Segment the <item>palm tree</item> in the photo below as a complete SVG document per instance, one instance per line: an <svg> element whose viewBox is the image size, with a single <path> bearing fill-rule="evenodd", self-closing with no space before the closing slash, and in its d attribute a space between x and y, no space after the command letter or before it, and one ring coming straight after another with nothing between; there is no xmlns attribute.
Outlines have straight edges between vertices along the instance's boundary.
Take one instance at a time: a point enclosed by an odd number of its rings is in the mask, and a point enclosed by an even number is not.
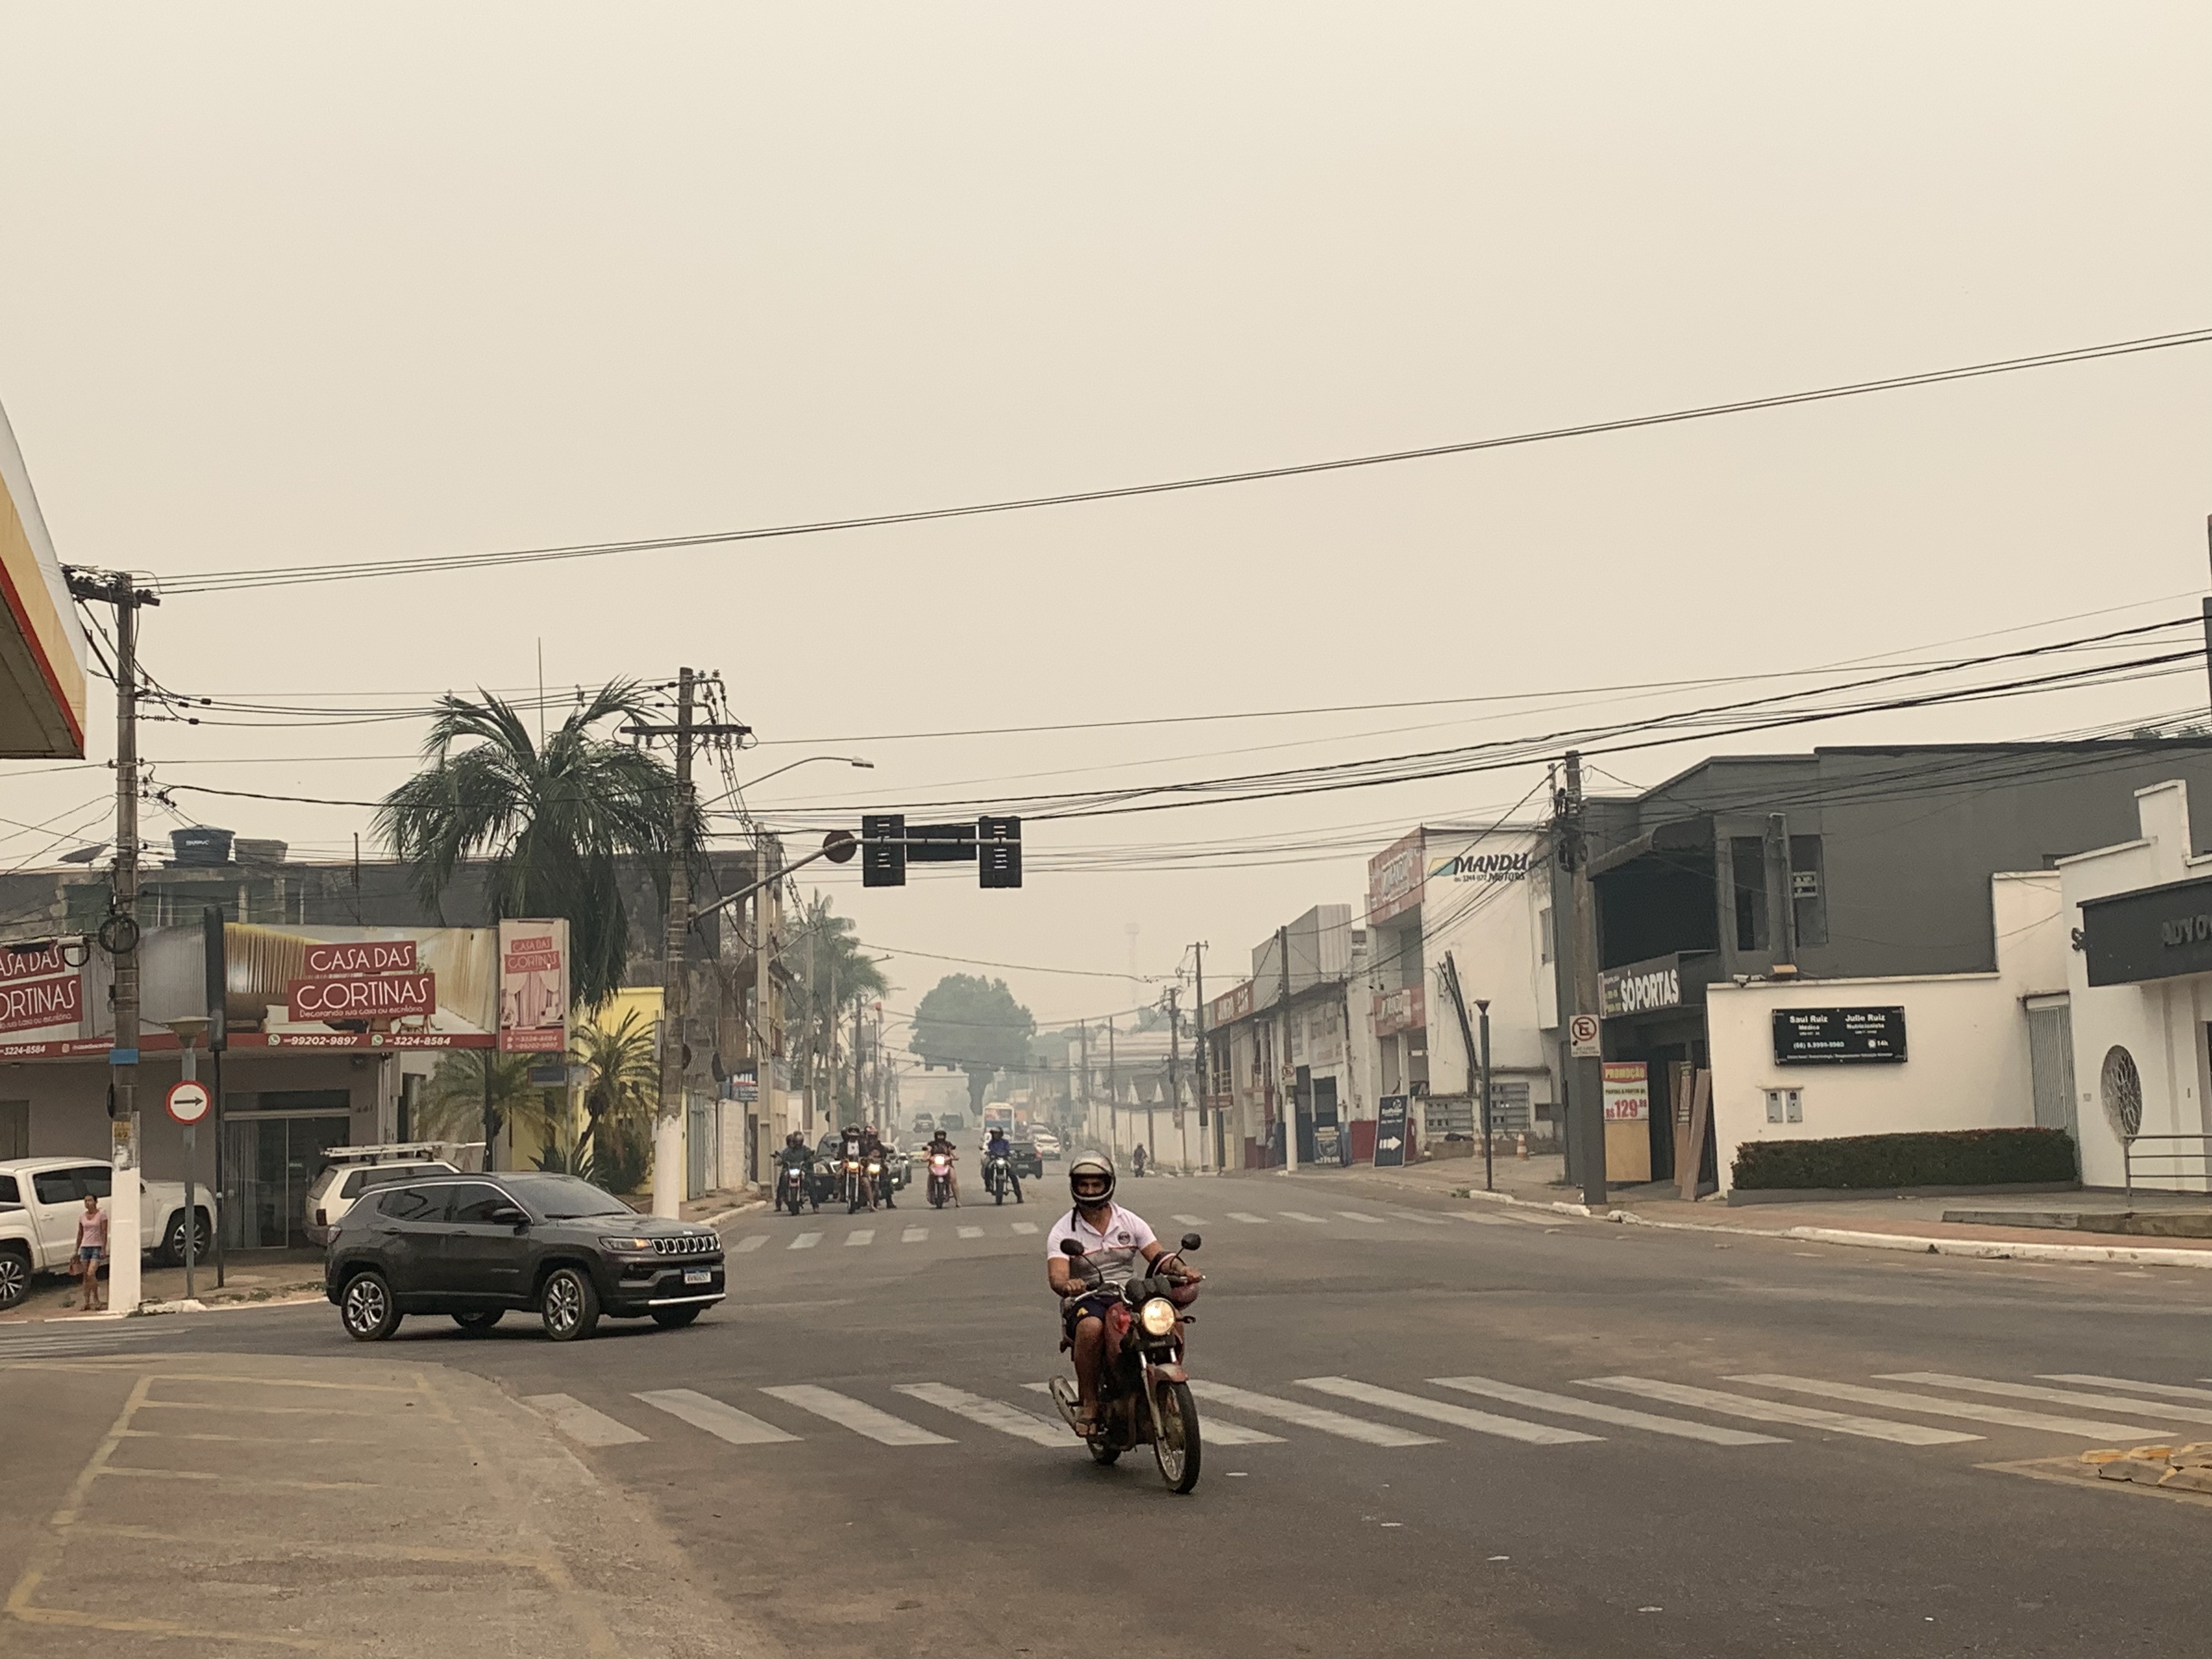
<svg viewBox="0 0 2212 1659"><path fill-rule="evenodd" d="M830 899L817 891L811 896L793 944L786 946L785 958L800 968L796 1015L805 1034L804 1049L811 1067L833 1057L844 1016L856 1005L883 996L890 988L876 960L864 954L852 919L834 914ZM842 1095L824 1105L832 1107L851 1103ZM842 1087L842 1075L833 1073L833 1089Z"/></svg>
<svg viewBox="0 0 2212 1659"><path fill-rule="evenodd" d="M585 1070L587 1078L583 1099L587 1123L578 1139L572 1156L580 1161L590 1154L603 1124L611 1130L635 1126L651 1115L658 1092L659 1073L652 1030L630 1010L611 1030L593 1023L578 1031L570 1051L571 1062Z"/></svg>
<svg viewBox="0 0 2212 1659"><path fill-rule="evenodd" d="M443 1056L417 1105L411 1132L419 1137L467 1143L497 1134L509 1121L532 1125L543 1135L550 1131L552 1117L543 1091L528 1081L534 1058L530 1054L502 1055L488 1049L454 1049ZM485 1078L487 1066L492 1073L489 1099L487 1103Z"/></svg>
<svg viewBox="0 0 2212 1659"><path fill-rule="evenodd" d="M376 811L374 830L414 872L424 902L436 910L465 858L489 858L489 896L498 916L565 918L569 924L573 995L582 1008L598 1007L622 984L628 951L629 921L617 880L618 863L627 857L642 860L665 894L670 860L701 844L704 821L695 799L678 824L674 775L659 758L591 730L609 717L649 714L648 694L635 682L611 682L585 701L540 745L517 709L485 692L476 702L450 695L441 699L424 746L425 769L387 795Z"/></svg>

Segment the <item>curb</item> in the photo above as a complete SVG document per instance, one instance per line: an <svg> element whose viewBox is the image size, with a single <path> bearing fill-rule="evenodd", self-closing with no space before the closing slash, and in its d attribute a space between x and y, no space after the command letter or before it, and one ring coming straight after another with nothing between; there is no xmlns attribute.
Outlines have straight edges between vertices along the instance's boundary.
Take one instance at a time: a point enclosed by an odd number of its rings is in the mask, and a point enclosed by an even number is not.
<svg viewBox="0 0 2212 1659"><path fill-rule="evenodd" d="M741 1203L708 1216L700 1218L693 1224L718 1229L720 1224L741 1214L767 1207L767 1200L757 1199Z"/></svg>

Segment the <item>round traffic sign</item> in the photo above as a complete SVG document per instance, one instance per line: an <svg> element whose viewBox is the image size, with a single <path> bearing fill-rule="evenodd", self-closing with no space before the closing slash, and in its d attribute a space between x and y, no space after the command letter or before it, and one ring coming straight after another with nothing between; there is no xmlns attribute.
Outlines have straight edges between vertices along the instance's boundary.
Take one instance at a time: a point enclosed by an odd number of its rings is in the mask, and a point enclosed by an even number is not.
<svg viewBox="0 0 2212 1659"><path fill-rule="evenodd" d="M173 1120L187 1127L195 1125L206 1116L211 1107L211 1096L204 1085L193 1080L180 1080L169 1087L165 1098L166 1108Z"/></svg>

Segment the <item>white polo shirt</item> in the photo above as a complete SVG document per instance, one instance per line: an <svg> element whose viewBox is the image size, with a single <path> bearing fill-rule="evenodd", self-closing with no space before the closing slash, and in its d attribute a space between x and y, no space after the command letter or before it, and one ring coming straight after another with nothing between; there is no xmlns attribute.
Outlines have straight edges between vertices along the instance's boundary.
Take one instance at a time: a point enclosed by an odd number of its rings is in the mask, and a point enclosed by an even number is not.
<svg viewBox="0 0 2212 1659"><path fill-rule="evenodd" d="M1103 1229L1095 1229L1073 1207L1054 1225L1047 1239L1048 1259L1063 1255L1062 1242L1073 1237L1082 1243L1085 1253L1084 1260L1099 1271L1107 1287L1119 1288L1134 1276L1134 1266L1144 1249L1156 1242L1156 1235L1140 1216L1114 1204Z"/></svg>

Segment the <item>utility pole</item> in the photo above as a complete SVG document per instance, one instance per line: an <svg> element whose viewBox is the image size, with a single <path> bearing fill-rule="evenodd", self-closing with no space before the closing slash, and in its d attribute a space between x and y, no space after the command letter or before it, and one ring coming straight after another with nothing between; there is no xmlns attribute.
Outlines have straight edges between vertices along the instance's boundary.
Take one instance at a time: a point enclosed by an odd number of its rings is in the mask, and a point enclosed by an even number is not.
<svg viewBox="0 0 2212 1659"><path fill-rule="evenodd" d="M1277 1059L1277 1097L1282 1109L1280 1116L1285 1135L1285 1170L1294 1174L1298 1167L1298 1155L1295 1069L1291 1059L1290 1022L1291 984L1286 926L1278 927L1278 941L1280 994L1279 1016L1280 1043Z"/></svg>
<svg viewBox="0 0 2212 1659"><path fill-rule="evenodd" d="M853 1096L856 1121L865 1121L866 1109L864 1085L862 1041L863 1001L856 999L854 1014L852 1042Z"/></svg>
<svg viewBox="0 0 2212 1659"><path fill-rule="evenodd" d="M1573 1012L1596 1018L1601 1013L1596 921L1583 819L1584 809L1580 753L1570 750L1565 757L1565 786L1559 805L1559 854L1567 864L1571 881L1571 930L1570 938ZM1598 1209L1607 1203L1601 1058L1588 1057L1569 1060L1571 1116L1577 1167L1587 1206Z"/></svg>
<svg viewBox="0 0 2212 1659"><path fill-rule="evenodd" d="M1491 1136L1487 1000L1479 1000L1477 1006L1481 1010L1482 1034L1480 1048L1468 1014L1467 1005L1453 953L1447 950L1438 974L1452 1001L1462 1033L1467 1066L1468 1086L1471 1102L1481 1114L1486 1191L1494 1189Z"/></svg>
<svg viewBox="0 0 2212 1659"><path fill-rule="evenodd" d="M1120 1108L1115 1049L1115 1027L1113 1018L1109 1018L1107 1023L1109 1056L1109 1111L1108 1140L1109 1153L1118 1157L1119 1152L1118 1119Z"/></svg>
<svg viewBox="0 0 2212 1659"><path fill-rule="evenodd" d="M1198 1095L1201 1135L1201 1165L1204 1158L1206 1135L1210 1122L1213 1146L1213 1166L1218 1173L1222 1166L1222 1133L1218 1110L1210 1109L1210 1054L1206 1027L1206 1004L1204 993L1203 964L1204 941L1193 945L1195 962L1194 1019L1194 1081Z"/></svg>
<svg viewBox="0 0 2212 1659"><path fill-rule="evenodd" d="M814 1107L817 1077L816 1052L818 1048L818 1019L814 1012L818 994L817 978L815 929L810 921L807 933L806 989L810 1006L805 1039L805 1078L803 1096L804 1133L809 1146L815 1142Z"/></svg>
<svg viewBox="0 0 2212 1659"><path fill-rule="evenodd" d="M1079 1061L1081 1069L1081 1127L1083 1134L1088 1139L1091 1133L1090 1110L1091 1102L1091 1078L1090 1074L1087 1021L1079 1021Z"/></svg>
<svg viewBox="0 0 2212 1659"><path fill-rule="evenodd" d="M1176 988L1170 987L1166 994L1170 1034L1170 1097L1171 1110L1171 1123L1180 1119L1183 1109L1180 1091L1179 1014ZM1156 1158L1158 1154L1156 1130L1149 1105L1147 1110L1147 1158Z"/></svg>
<svg viewBox="0 0 2212 1659"><path fill-rule="evenodd" d="M117 684L116 833L109 913L98 931L99 944L112 956L114 1031L110 1052L112 1161L118 1178L112 1182L109 1204L111 1237L118 1242L111 1254L109 1305L118 1312L135 1312L142 1298L140 1253L136 1247L141 1227L139 1180L142 1140L137 1093L140 1011L139 928L135 912L139 895L137 649L139 608L161 604L157 592L138 588L127 573L70 571L65 574L72 597L112 605L117 618Z"/></svg>

